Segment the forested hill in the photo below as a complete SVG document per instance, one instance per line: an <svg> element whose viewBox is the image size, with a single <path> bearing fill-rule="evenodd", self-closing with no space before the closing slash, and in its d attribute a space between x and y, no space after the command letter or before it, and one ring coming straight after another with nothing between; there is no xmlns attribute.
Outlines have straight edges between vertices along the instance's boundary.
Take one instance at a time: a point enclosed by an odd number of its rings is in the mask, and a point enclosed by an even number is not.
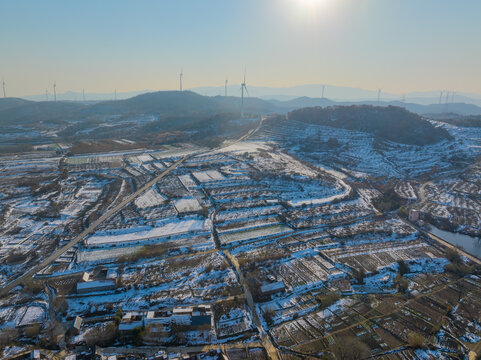
<svg viewBox="0 0 481 360"><path fill-rule="evenodd" d="M368 105L354 105L352 106L334 106L325 108L317 107L305 108L293 111L288 114L288 118L294 120L345 129L367 132L384 139L403 144L418 145L426 145L452 138L446 130L434 126L429 122L418 115L410 112L400 107L391 106L385 107L376 107Z"/></svg>

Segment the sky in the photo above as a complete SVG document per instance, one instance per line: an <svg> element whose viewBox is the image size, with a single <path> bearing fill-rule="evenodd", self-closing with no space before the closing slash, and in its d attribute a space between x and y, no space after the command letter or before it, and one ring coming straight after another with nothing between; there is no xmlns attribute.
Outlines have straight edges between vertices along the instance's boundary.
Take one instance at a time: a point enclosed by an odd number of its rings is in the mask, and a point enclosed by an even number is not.
<svg viewBox="0 0 481 360"><path fill-rule="evenodd" d="M227 77L230 84L240 83L245 69L248 84L256 86L281 87L308 84L324 84L375 89L401 94L406 92L445 89L460 92L481 93L481 0L189 0L47 0L0 0L0 77L6 81L8 96L23 96L43 93L56 82L58 92L73 91L100 92L178 89L178 74L183 68L185 89L200 86L221 86Z"/></svg>

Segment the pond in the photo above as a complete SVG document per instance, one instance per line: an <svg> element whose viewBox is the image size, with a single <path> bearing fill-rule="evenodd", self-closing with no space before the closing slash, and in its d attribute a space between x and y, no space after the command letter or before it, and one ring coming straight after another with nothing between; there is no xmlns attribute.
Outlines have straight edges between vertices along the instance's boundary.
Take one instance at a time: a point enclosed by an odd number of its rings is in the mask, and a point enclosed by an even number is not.
<svg viewBox="0 0 481 360"><path fill-rule="evenodd" d="M477 237L474 237L462 234L446 231L439 229L432 225L430 225L431 230L430 231L431 233L456 246L461 248L465 251L481 259L481 238Z"/></svg>

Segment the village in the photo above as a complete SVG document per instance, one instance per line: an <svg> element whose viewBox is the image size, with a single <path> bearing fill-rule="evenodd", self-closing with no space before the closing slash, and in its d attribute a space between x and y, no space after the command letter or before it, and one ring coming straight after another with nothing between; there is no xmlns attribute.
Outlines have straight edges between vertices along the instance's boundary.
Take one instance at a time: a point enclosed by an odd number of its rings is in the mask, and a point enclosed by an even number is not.
<svg viewBox="0 0 481 360"><path fill-rule="evenodd" d="M257 128L239 141L227 141L214 150L184 142L155 149L142 149L72 156L65 150L40 149L40 153L0 159L1 176L0 189L0 285L11 288L0 298L0 339L5 359L41 358L106 359L263 359L338 358L350 353L394 359L455 358L479 351L481 344L481 316L477 310L481 304L481 274L479 263L431 238L426 223L440 217L452 219L451 225L475 236L480 227L479 166L467 169L464 176L451 181L454 170L445 158L461 146L453 141L453 148L423 168L415 168L404 155L395 161L401 150L386 149L381 161L399 166L378 165L384 171L364 167L362 162L342 160L328 145L318 153L299 150L301 135L290 125L279 125L274 132L268 120L261 119ZM334 135L349 148L341 153L347 157L352 146L367 148L367 140L359 134L322 132L326 145ZM435 166L444 177L424 180L421 174L430 173ZM426 150L428 155L438 153L440 144ZM11 284L31 269L33 274ZM390 181L373 177L376 172ZM405 176L415 176L417 180L405 180ZM368 155L380 154L371 149Z"/></svg>

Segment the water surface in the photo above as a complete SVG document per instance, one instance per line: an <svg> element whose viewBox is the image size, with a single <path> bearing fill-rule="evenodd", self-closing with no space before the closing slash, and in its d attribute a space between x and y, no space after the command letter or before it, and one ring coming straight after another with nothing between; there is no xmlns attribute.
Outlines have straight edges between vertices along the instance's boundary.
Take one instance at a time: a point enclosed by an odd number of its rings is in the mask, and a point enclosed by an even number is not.
<svg viewBox="0 0 481 360"><path fill-rule="evenodd" d="M430 232L435 235L450 243L479 258L481 258L481 238L477 237L474 237L462 234L446 231L439 229L432 225L430 225L431 229Z"/></svg>

